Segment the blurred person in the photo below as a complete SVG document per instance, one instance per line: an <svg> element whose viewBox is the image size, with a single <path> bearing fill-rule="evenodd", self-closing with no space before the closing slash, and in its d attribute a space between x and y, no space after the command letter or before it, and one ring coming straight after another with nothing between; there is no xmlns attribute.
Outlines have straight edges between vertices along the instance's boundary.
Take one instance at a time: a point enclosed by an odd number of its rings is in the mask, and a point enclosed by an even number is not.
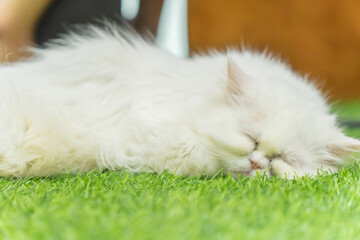
<svg viewBox="0 0 360 240"><path fill-rule="evenodd" d="M28 46L34 45L44 47L45 43L52 39L60 37L71 29L73 25L90 23L94 24L98 23L102 19L107 19L121 24L122 20L120 14L121 0L107 0L106 2L99 0L38 0L34 1L14 0L0 0L0 63L11 62L26 58L31 54L26 50ZM163 0L148 0L146 1L141 1L139 14L135 20L131 22L137 30L141 30L147 29L154 34L156 33L157 25L159 18Z"/></svg>
<svg viewBox="0 0 360 240"><path fill-rule="evenodd" d="M0 62L13 61L28 55L27 51L22 48L34 42L34 31L39 20L42 14L52 1L49 0L25 1L21 0L0 0Z"/></svg>

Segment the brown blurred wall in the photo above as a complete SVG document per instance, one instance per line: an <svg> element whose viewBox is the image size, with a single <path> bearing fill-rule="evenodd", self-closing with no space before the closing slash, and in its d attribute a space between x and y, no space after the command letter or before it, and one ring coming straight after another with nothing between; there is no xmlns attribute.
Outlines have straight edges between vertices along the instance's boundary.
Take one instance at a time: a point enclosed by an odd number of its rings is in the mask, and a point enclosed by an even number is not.
<svg viewBox="0 0 360 240"><path fill-rule="evenodd" d="M223 49L227 46L241 46L242 41L246 45L258 50L267 49L279 55L291 64L295 70L301 73L310 73L312 78L316 79L334 99L360 99L360 0L333 0L321 1L303 0L299 1L279 0L189 0L189 28L190 48L194 51L203 51L210 48L216 48Z"/></svg>

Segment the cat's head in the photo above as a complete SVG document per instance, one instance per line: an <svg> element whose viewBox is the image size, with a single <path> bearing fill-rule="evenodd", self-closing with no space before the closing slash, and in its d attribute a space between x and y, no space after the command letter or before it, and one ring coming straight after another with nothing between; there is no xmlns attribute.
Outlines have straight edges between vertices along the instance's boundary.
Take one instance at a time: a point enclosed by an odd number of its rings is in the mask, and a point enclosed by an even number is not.
<svg viewBox="0 0 360 240"><path fill-rule="evenodd" d="M281 71L267 76L251 77L244 72L232 58L227 56L227 69L226 86L224 90L224 101L231 113L233 121L228 119L225 125L221 126L222 136L216 135L214 139L219 157L223 161L224 171L233 174L253 175L260 169L266 170L268 175L275 175L292 178L295 176L312 175L316 174L319 169L335 171L346 162L347 156L351 151L360 151L360 141L346 136L336 125L336 116L329 113L328 106L318 90L304 79L296 75L282 74ZM295 79L286 79L290 77Z"/></svg>

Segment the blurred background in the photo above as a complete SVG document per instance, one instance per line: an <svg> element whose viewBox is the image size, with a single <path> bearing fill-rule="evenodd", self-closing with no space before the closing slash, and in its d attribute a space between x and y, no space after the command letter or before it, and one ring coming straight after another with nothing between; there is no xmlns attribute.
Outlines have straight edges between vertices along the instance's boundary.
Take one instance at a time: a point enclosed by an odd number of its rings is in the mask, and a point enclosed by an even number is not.
<svg viewBox="0 0 360 240"><path fill-rule="evenodd" d="M360 1L354 0L339 1L335 0L319 1L304 0L300 1L273 0L269 1L257 0L250 1L242 0L209 0L205 1L197 0L189 0L189 31L190 47L192 51L196 51L213 47L221 49L230 44L238 46L242 44L261 51L265 49L278 55L283 59L291 64L295 70L301 73L309 73L312 78L316 79L334 99L360 99Z"/></svg>
<svg viewBox="0 0 360 240"><path fill-rule="evenodd" d="M297 71L304 74L310 74L311 78L315 79L333 99L349 100L360 99L360 1L356 0L337 1L339 0L317 1L306 0L298 1L276 0L267 1L261 0L246 1L242 0L121 0L110 0L106 1L94 0L37 0L44 2L33 21L31 36L15 44L6 38L6 33L11 27L1 27L5 21L3 12L9 12L4 3L9 2L27 2L22 0L0 0L0 50L4 52L7 45L6 62L16 61L27 55L22 46L36 44L41 46L50 39L58 37L60 33L66 32L72 24L91 22L93 18L106 17L121 22L121 18L126 20L136 28L140 33L149 32L155 34L158 44L180 57L186 57L197 52L205 52L213 48L224 49L228 46L246 46L259 51L265 50L279 56L293 67ZM19 25L13 25L12 29L21 29ZM27 9L25 16L30 15ZM76 2L77 6L72 6Z"/></svg>

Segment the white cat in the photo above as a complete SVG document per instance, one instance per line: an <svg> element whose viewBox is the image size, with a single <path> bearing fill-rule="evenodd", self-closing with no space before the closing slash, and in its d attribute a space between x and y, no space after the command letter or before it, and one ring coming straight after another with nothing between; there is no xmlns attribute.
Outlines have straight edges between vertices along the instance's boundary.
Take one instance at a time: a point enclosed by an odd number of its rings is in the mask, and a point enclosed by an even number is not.
<svg viewBox="0 0 360 240"><path fill-rule="evenodd" d="M153 171L159 173L167 169L177 174L194 176L202 174L213 175L221 171L226 174L252 176L259 170L266 170L267 175L277 175L281 178L316 174L318 169L334 171L345 162L347 153L360 150L360 141L345 136L336 125L336 116L330 114L328 106L318 90L304 78L294 73L288 66L276 59L249 51L230 51L226 54L218 53L187 59L178 59L133 33L114 29L105 31L91 26L89 31L83 36L73 34L47 50L35 49L33 58L27 62L0 67L0 175L21 177L30 176L45 176L65 172L88 171L95 168L119 169L123 167L132 171Z"/></svg>

